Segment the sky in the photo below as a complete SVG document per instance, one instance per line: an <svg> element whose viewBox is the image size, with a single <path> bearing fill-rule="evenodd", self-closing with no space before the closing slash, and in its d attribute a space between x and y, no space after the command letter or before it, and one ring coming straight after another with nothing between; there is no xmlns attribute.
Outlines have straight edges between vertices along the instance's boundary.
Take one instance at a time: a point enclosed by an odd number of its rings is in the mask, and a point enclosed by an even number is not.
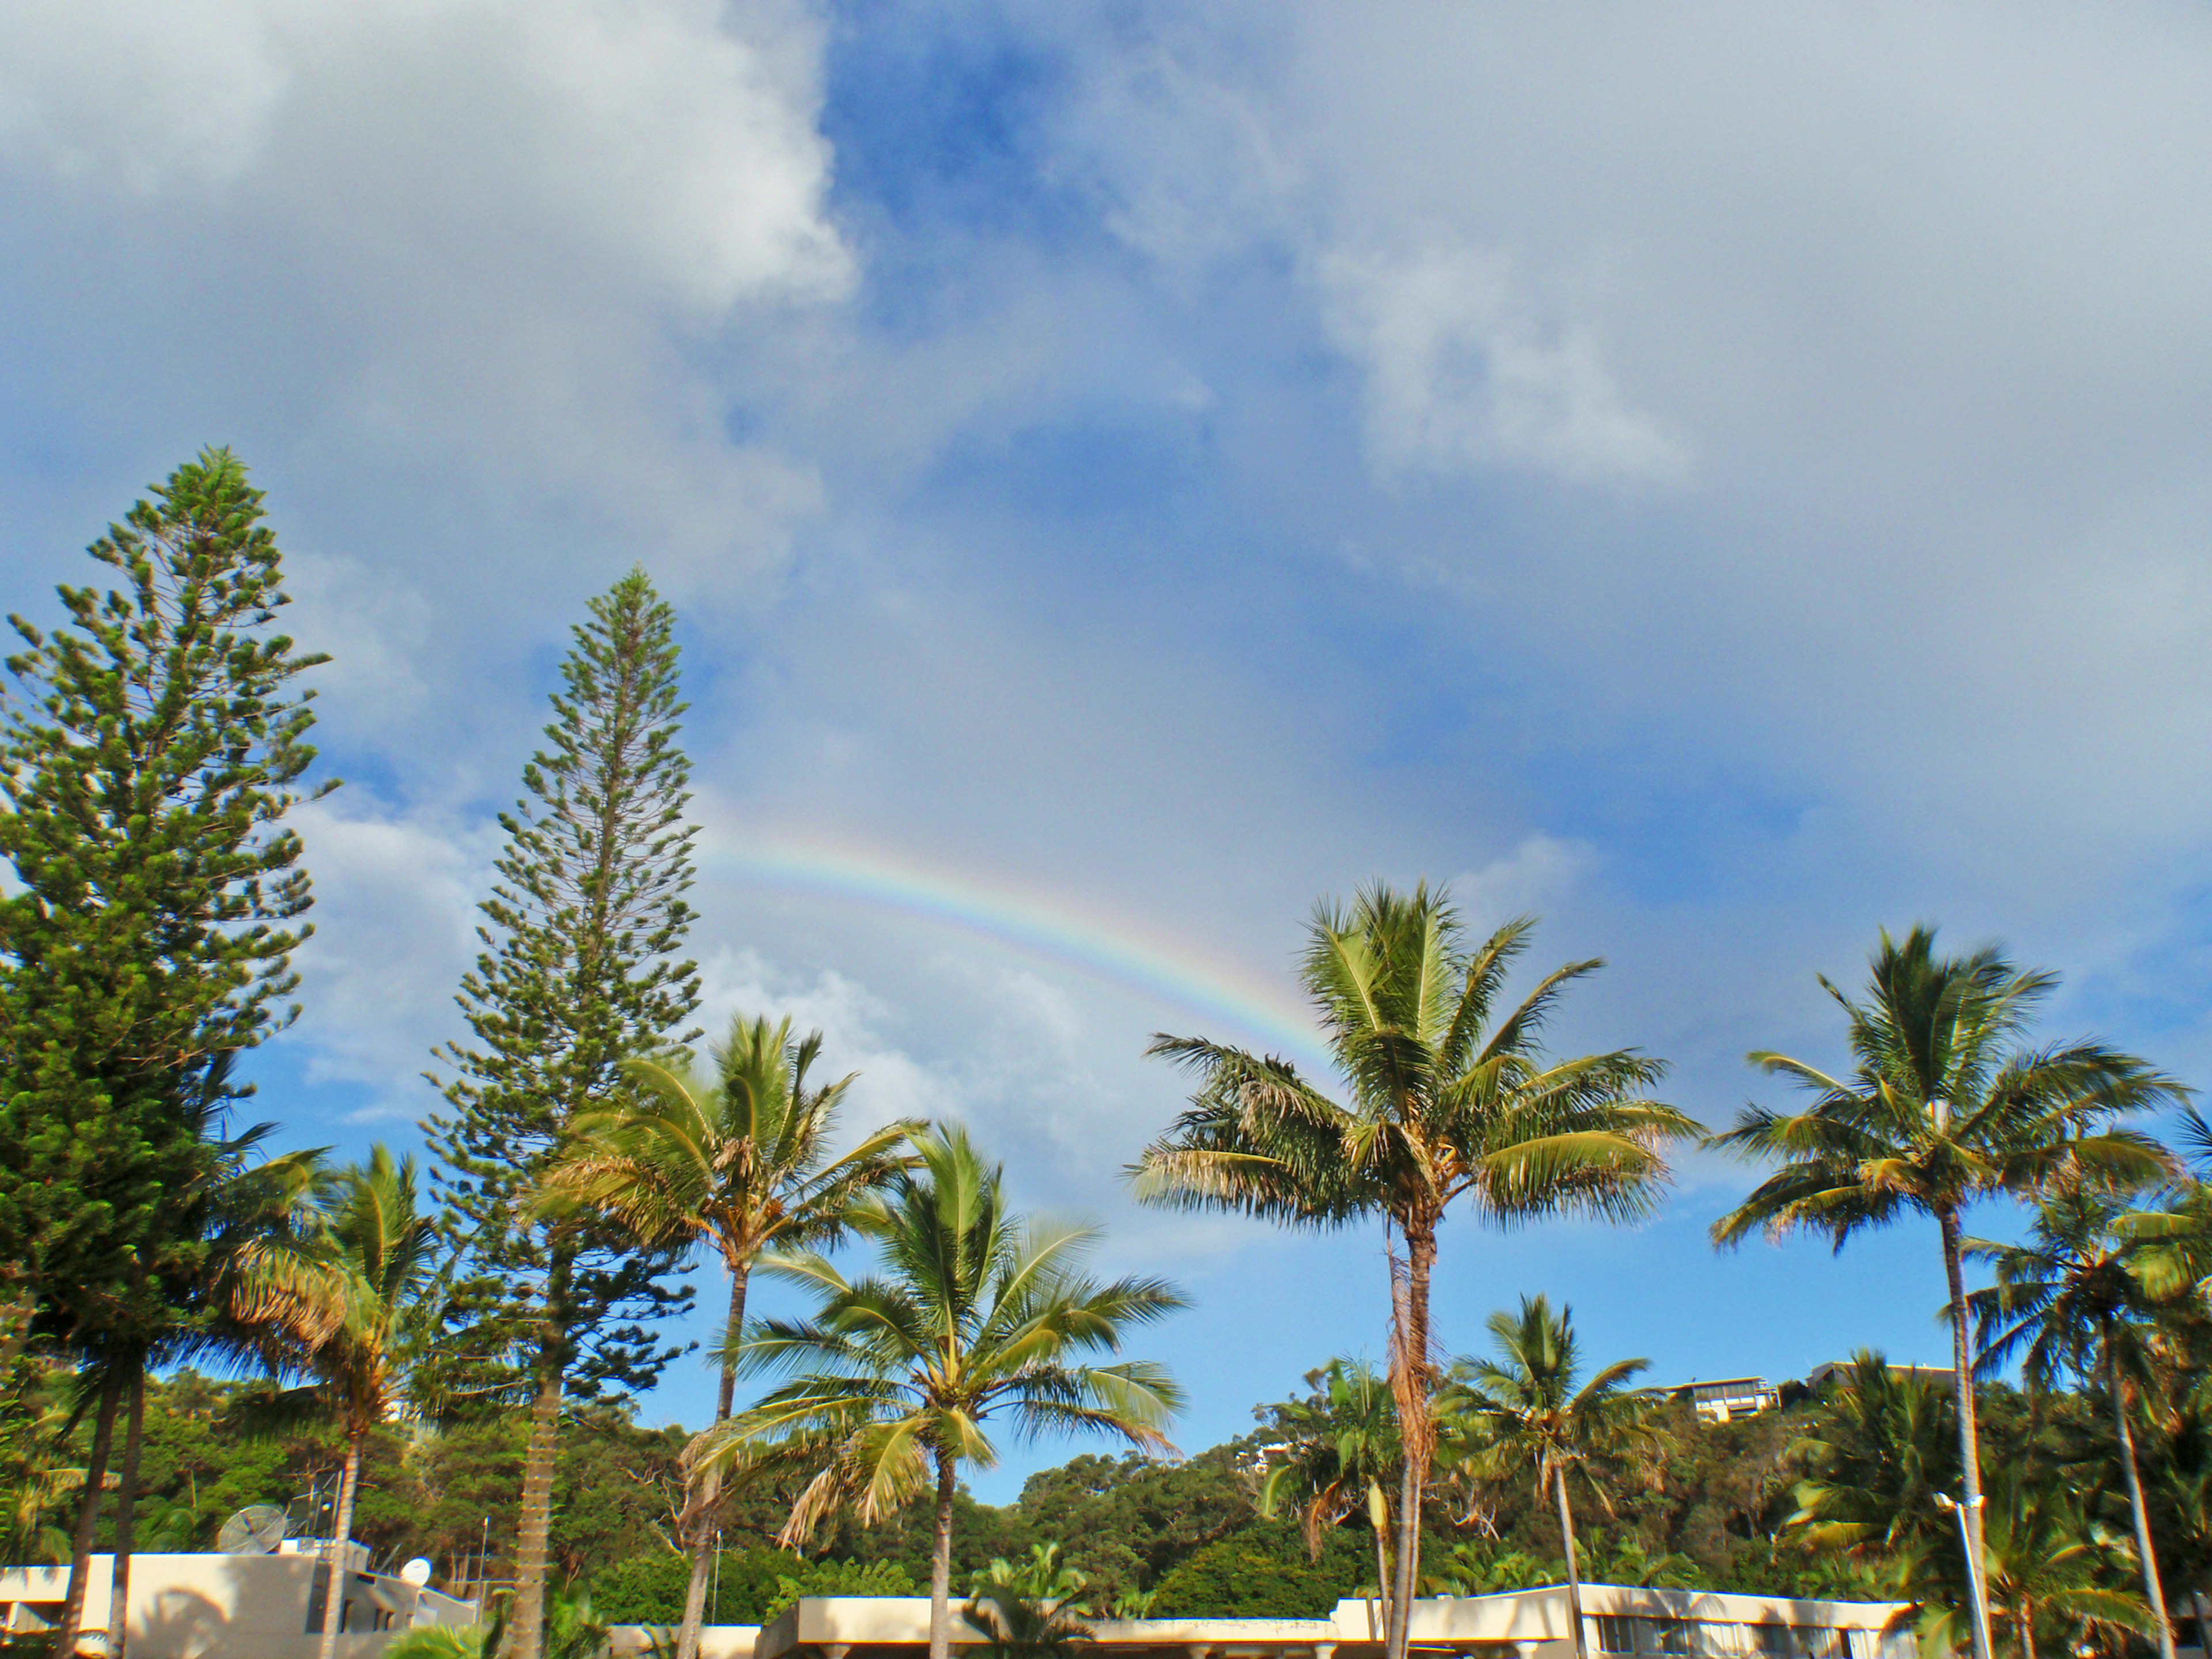
<svg viewBox="0 0 2212 1659"><path fill-rule="evenodd" d="M1671 1062L1667 1097L1714 1126L1777 1092L1743 1065L1753 1047L1838 1060L1840 1024L1814 975L1855 981L1880 930L1924 921L2063 974L2046 1031L2121 1042L2194 1083L2210 1059L2212 455L2212 15L2185 3L1503 5L1174 0L191 0L0 4L0 607L41 621L106 523L204 443L234 446L267 493L317 672L331 798L299 813L318 896L298 1024L255 1058L256 1112L290 1146L415 1146L500 836L570 629L591 596L641 563L680 612L708 1023L768 1011L822 1030L859 1121L918 1113L969 1123L1025 1205L1102 1224L1101 1270L1168 1273L1194 1306L1139 1339L1188 1389L1179 1444L1213 1444L1335 1352L1382 1356L1385 1267L1373 1230L1310 1237L1133 1206L1121 1171L1183 1103L1178 1076L1141 1052L1157 1030L1314 1054L1291 973L1312 902L1372 879L1448 881L1473 929L1540 914L1531 966L1603 956L1552 1033L1565 1051L1634 1045ZM1941 1360L1933 1229L1715 1255L1706 1231L1756 1172L1691 1152L1660 1214L1639 1227L1446 1225L1437 1301L1443 1342L1473 1352L1489 1312L1537 1291L1569 1303L1594 1357L1649 1356L1651 1379L1795 1375L1862 1346ZM643 1403L652 1420L702 1421L712 1382L695 1356ZM1012 1444L975 1490L997 1498L1072 1448Z"/></svg>

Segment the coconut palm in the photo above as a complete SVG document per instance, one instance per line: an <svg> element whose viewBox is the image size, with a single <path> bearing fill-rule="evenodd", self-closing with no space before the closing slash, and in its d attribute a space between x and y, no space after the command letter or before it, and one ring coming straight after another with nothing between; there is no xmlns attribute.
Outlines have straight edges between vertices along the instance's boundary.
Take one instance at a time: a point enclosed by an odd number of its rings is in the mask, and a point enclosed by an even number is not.
<svg viewBox="0 0 2212 1659"><path fill-rule="evenodd" d="M1675 1589L1710 1588L1710 1572L1686 1553L1655 1548L1632 1532L1614 1535L1594 1527L1577 1538L1577 1569L1595 1582L1612 1585Z"/></svg>
<svg viewBox="0 0 2212 1659"><path fill-rule="evenodd" d="M2153 1348L2161 1306L2146 1290L2135 1262L2145 1246L2119 1230L2127 1209L2118 1198L2066 1182L2045 1195L2039 1204L2027 1243L2010 1244L1970 1239L1965 1253L1992 1264L1996 1283L1967 1298L1978 1321L1979 1370L1984 1376L2019 1358L2026 1382L2044 1392L2069 1376L2107 1394L2147 1602L2154 1616L2161 1659L2174 1659L2174 1650L2131 1423L2130 1389L2140 1389L2157 1367Z"/></svg>
<svg viewBox="0 0 2212 1659"><path fill-rule="evenodd" d="M1092 1640L1092 1632L1078 1602L1089 1581L1085 1574L1063 1564L1058 1542L1032 1545L1029 1560L1017 1563L999 1557L975 1577L962 1615L973 1627L988 1636L988 1643L965 1651L975 1659L1066 1659Z"/></svg>
<svg viewBox="0 0 2212 1659"><path fill-rule="evenodd" d="M1405 1449L1396 1518L1399 1538L1387 1659L1404 1659L1407 1609L1418 1579L1421 1517L1434 1449L1430 1288L1439 1224L1455 1204L1496 1225L1567 1212L1623 1221L1647 1213L1668 1174L1661 1147L1698 1131L1692 1119L1646 1097L1665 1067L1628 1049L1554 1060L1540 1050L1540 1030L1569 986L1603 965L1596 959L1570 963L1547 975L1510 1012L1502 1002L1510 964L1526 950L1534 920L1509 921L1471 952L1447 894L1419 885L1408 895L1376 883L1362 890L1348 908L1325 902L1315 910L1301 975L1350 1092L1339 1104L1285 1061L1196 1038L1157 1036L1149 1051L1187 1065L1200 1080L1189 1108L1131 1170L1137 1194L1148 1202L1263 1216L1291 1226L1328 1228L1379 1214L1406 1247L1402 1265L1392 1255L1392 1379Z"/></svg>
<svg viewBox="0 0 2212 1659"><path fill-rule="evenodd" d="M1873 1571L1884 1571L1899 1553L1924 1544L1941 1544L1949 1532L1935 1498L1956 1485L1958 1464L1955 1402L1952 1391L1927 1375L1890 1366L1880 1353L1861 1350L1827 1400L1827 1409L1814 1419L1820 1431L1794 1441L1790 1455L1809 1471L1793 1490L1798 1508L1786 1522L1814 1550L1848 1557Z"/></svg>
<svg viewBox="0 0 2212 1659"><path fill-rule="evenodd" d="M1296 1508L1310 1557L1319 1561L1326 1532L1364 1508L1373 1535L1379 1592L1387 1607L1390 1598L1389 1491L1396 1484L1402 1459L1395 1408L1386 1380L1364 1363L1339 1358L1307 1376L1315 1395L1273 1408L1279 1439L1267 1448L1268 1463L1259 1490L1257 1508L1264 1517L1273 1519L1285 1508Z"/></svg>
<svg viewBox="0 0 2212 1659"><path fill-rule="evenodd" d="M1427 1594L1458 1597L1474 1597L1549 1585L1559 1581L1564 1572L1559 1562L1516 1549L1500 1549L1493 1541L1463 1540L1447 1547L1433 1570L1424 1573L1423 1588Z"/></svg>
<svg viewBox="0 0 2212 1659"><path fill-rule="evenodd" d="M261 1402L258 1427L271 1432L309 1413L335 1418L347 1441L336 1505L320 1635L320 1659L332 1659L343 1612L343 1587L364 1448L372 1431L401 1411L409 1364L438 1325L428 1295L435 1278L436 1218L420 1209L414 1160L398 1159L380 1143L366 1163L337 1171L326 1236L328 1255L320 1275L277 1302L264 1350L273 1367L313 1379Z"/></svg>
<svg viewBox="0 0 2212 1659"><path fill-rule="evenodd" d="M229 1361L249 1351L276 1316L278 1303L317 1273L322 1153L311 1150L270 1158L258 1156L275 1126L261 1123L229 1137L219 1133L221 1115L234 1096L228 1085L234 1058L227 1054L205 1066L175 1103L199 1150L197 1168L173 1194L159 1245L138 1255L128 1276L137 1295L131 1316L79 1347L80 1411L99 1401L91 1458L80 1482L70 1594L53 1637L57 1654L73 1654L97 1513L106 1483L109 1437L118 1407L125 1417L125 1444L116 1483L115 1540L111 1568L109 1652L116 1659L125 1655L140 1459L144 1443L145 1376L150 1368L211 1356Z"/></svg>
<svg viewBox="0 0 2212 1659"><path fill-rule="evenodd" d="M2049 973L2018 969L1993 948L1953 958L1936 956L1933 930L1917 926L1901 942L1882 933L1864 1000L1854 1000L1824 977L1820 981L1846 1013L1853 1069L1846 1079L1774 1051L1753 1052L1751 1063L1805 1087L1814 1103L1796 1115L1752 1105L1712 1144L1782 1166L1712 1229L1717 1245L1729 1247L1757 1230L1777 1237L1801 1230L1826 1234L1838 1249L1852 1235L1918 1213L1936 1220L1948 1288L1962 1479L1971 1554L1981 1554L1980 1464L1963 1269L1965 1211L1977 1199L2031 1192L2060 1176L2125 1191L2154 1182L2171 1172L2170 1157L2149 1137L2112 1124L2114 1117L2181 1099L2182 1086L2140 1060L2095 1042L2039 1050L2021 1046L2038 1005L2057 983ZM1988 1612L1978 1595L1972 1625L1976 1659L1991 1659Z"/></svg>
<svg viewBox="0 0 2212 1659"><path fill-rule="evenodd" d="M2102 1586L2097 1580L2117 1569L2125 1554L2118 1540L2085 1513L2079 1498L2050 1465L2033 1457L1996 1460L1988 1474L1983 1577L1990 1605L2008 1626L2019 1659L2036 1659L2037 1629L2058 1620L2066 1638L2059 1645L2068 1654L2083 1650L2079 1638L2086 1630L2152 1635L2158 1620L2137 1596ZM1925 1540L1904 1553L1899 1565L1921 1606L1920 1632L1925 1651L1954 1651L1959 1644L1961 1589L1950 1568L1957 1551L1933 1551Z"/></svg>
<svg viewBox="0 0 2212 1659"><path fill-rule="evenodd" d="M1568 1307L1553 1314L1545 1296L1522 1298L1517 1314L1499 1310L1486 1322L1497 1346L1497 1359L1462 1360L1455 1369L1457 1412L1483 1425L1486 1436L1473 1467L1492 1480L1532 1477L1540 1504L1547 1495L1556 1505L1561 1531L1571 1625L1578 1659L1587 1656L1570 1487L1570 1477L1582 1480L1611 1513L1612 1502L1601 1480L1611 1470L1648 1466L1672 1440L1660 1421L1661 1401L1624 1386L1649 1363L1640 1358L1620 1361L1602 1368L1580 1386L1580 1358Z"/></svg>
<svg viewBox="0 0 2212 1659"><path fill-rule="evenodd" d="M1146 1362L1088 1364L1082 1357L1118 1351L1126 1331L1186 1305L1182 1297L1161 1279L1127 1278L1103 1284L1082 1272L1097 1230L1034 1221L1006 1209L1000 1167L987 1163L957 1127L915 1134L908 1143L918 1164L856 1206L854 1227L878 1246L878 1272L850 1282L819 1253L793 1250L763 1256L757 1269L819 1293L822 1304L811 1319L757 1321L732 1350L743 1370L797 1373L755 1406L703 1435L687 1456L697 1473L750 1471L770 1463L811 1473L781 1539L787 1547L803 1543L828 1517L848 1508L868 1525L927 1492L934 1496L930 1659L950 1654L951 1532L957 1473L963 1463L990 1468L997 1456L987 1425L1004 1414L1024 1437L1078 1431L1113 1435L1145 1451L1170 1450L1162 1431L1182 1397L1164 1369Z"/></svg>
<svg viewBox="0 0 2212 1659"><path fill-rule="evenodd" d="M547 1177L547 1207L574 1206L614 1219L649 1249L712 1251L731 1277L727 1332L742 1331L752 1266L769 1249L828 1246L842 1237L856 1198L879 1187L906 1162L898 1148L918 1125L902 1121L879 1129L840 1156L831 1151L840 1108L854 1076L817 1085L808 1082L823 1042L818 1030L794 1040L791 1022L738 1017L712 1055L714 1073L705 1076L682 1054L635 1060L627 1067L637 1091L623 1109L580 1119L576 1139ZM710 1578L720 1490L719 1474L688 1494L683 1515L692 1566L677 1645L678 1659L695 1659ZM734 1367L724 1361L714 1421L728 1419L734 1399Z"/></svg>

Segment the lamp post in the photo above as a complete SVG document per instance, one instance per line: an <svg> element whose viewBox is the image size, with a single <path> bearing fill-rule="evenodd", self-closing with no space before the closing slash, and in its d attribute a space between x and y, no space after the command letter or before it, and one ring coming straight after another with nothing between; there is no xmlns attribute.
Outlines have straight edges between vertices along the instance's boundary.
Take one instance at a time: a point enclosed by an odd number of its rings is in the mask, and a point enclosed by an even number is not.
<svg viewBox="0 0 2212 1659"><path fill-rule="evenodd" d="M1938 1508L1954 1516L1958 1524L1966 1565L1970 1602L1978 1647L1985 1654L1990 1650L1990 1620L1983 1577L1984 1565L1974 1548L1968 1518L1968 1509L1978 1510L1985 1502L1984 1494L1976 1493L1963 1504L1941 1491L1932 1493Z"/></svg>

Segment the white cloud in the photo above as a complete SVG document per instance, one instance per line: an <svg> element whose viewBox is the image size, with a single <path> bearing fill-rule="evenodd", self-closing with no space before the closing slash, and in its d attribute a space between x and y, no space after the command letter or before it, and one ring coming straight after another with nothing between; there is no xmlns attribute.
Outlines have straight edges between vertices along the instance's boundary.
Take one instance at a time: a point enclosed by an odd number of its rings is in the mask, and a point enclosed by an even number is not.
<svg viewBox="0 0 2212 1659"><path fill-rule="evenodd" d="M477 948L476 906L488 890L497 829L480 820L454 823L428 813L395 813L358 788L298 809L293 816L315 884L314 936L298 955L304 1017L288 1040L307 1048L308 1080L337 1080L363 1086L373 1095L368 1115L412 1118L420 1115L429 1097L420 1079L438 1042L463 1034L453 997Z"/></svg>
<svg viewBox="0 0 2212 1659"><path fill-rule="evenodd" d="M978 953L940 945L930 951L919 975L911 963L890 968L901 988L889 994L838 968L784 969L752 948L715 947L702 959L702 1023L717 1040L732 1016L791 1018L797 1030L823 1031L824 1076L857 1073L846 1129L855 1134L878 1122L901 1117L965 1122L988 1153L1018 1166L1030 1186L1058 1194L1094 1188L1096 1170L1122 1150L1119 1089L1096 1073L1092 1053L1096 1042L1065 982Z"/></svg>
<svg viewBox="0 0 2212 1659"><path fill-rule="evenodd" d="M1689 448L1657 418L1631 406L1606 364L1593 329L1584 322L1543 323L1517 290L1508 258L1464 249L1432 247L1404 255L1327 253L1317 265L1332 333L1365 372L1367 442L1375 464L1385 474L1421 470L1450 472L1477 465L1528 466L1577 481L1679 482L1690 470Z"/></svg>
<svg viewBox="0 0 2212 1659"><path fill-rule="evenodd" d="M723 949L714 951L702 962L702 1006L699 1018L710 1042L719 1042L733 1017L791 1018L797 1033L820 1030L825 1042L817 1074L824 1081L848 1073L859 1073L843 1127L851 1133L865 1133L873 1123L902 1118L933 1119L956 1114L960 1095L957 1081L940 1068L914 1058L885 1034L898 1018L896 1009L860 981L830 968L808 975L781 971L755 951Z"/></svg>
<svg viewBox="0 0 2212 1659"><path fill-rule="evenodd" d="M1567 896L1579 877L1595 861L1591 849L1583 844L1538 833L1526 837L1509 854L1456 877L1449 883L1451 896L1471 927L1480 930L1497 926L1515 916L1540 909Z"/></svg>
<svg viewBox="0 0 2212 1659"><path fill-rule="evenodd" d="M219 203L266 188L358 253L395 272L420 259L464 269L501 232L550 256L632 276L709 321L741 301L766 295L836 295L851 282L849 255L820 213L828 149L813 128L815 33L795 10L765 3L730 9L706 0L419 0L365 8L330 0L203 0L149 14L137 5L92 0L76 6L11 8L8 68L0 71L0 141L20 159L44 162L82 190L106 185Z"/></svg>
<svg viewBox="0 0 2212 1659"><path fill-rule="evenodd" d="M350 520L329 549L392 567L483 578L473 599L516 597L455 526L493 526L568 559L594 548L650 548L672 589L695 595L739 594L785 559L793 532L822 508L816 470L767 439L732 435L777 379L778 317L848 295L856 267L825 206L831 155L818 131L820 28L801 9L774 0L410 0L364 7L325 0L206 0L156 9L98 0L75 7L13 7L0 82L0 185L52 291L16 296L46 309L70 378L39 397L97 423L108 447L164 404L299 478ZM752 373L725 379L713 361L750 355Z"/></svg>

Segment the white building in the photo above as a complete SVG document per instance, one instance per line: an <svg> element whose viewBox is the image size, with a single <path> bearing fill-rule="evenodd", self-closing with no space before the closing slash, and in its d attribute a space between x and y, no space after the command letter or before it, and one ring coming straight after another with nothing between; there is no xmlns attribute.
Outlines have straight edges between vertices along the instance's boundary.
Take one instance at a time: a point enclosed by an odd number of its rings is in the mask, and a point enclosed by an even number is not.
<svg viewBox="0 0 2212 1659"><path fill-rule="evenodd" d="M1691 1382L1664 1390L1668 1398L1689 1402L1698 1419L1720 1425L1779 1407L1781 1401L1781 1385L1754 1376Z"/></svg>
<svg viewBox="0 0 2212 1659"><path fill-rule="evenodd" d="M310 1659L319 1639L325 1566L316 1554L135 1553L131 1556L127 1640L132 1659ZM398 1631L422 1625L472 1625L477 1607L392 1575L368 1572L366 1548L356 1544L342 1578L340 1659L374 1659ZM67 1598L67 1566L0 1567L0 1621L9 1634L50 1629ZM111 1620L112 1556L94 1555L86 1589L79 1652L104 1652Z"/></svg>
<svg viewBox="0 0 2212 1659"><path fill-rule="evenodd" d="M1918 1659L1903 1604L1842 1602L1707 1592L1586 1584L1582 1590L1587 1643L1591 1655L1647 1659ZM1099 1659L1374 1659L1382 1644L1376 1603L1348 1599L1324 1620L1102 1620L1091 1626ZM929 1610L926 1597L803 1599L761 1630L748 1650L725 1638L708 1650L716 1659L911 1659L927 1648ZM1424 1599L1414 1604L1411 1638L1426 1656L1446 1651L1466 1659L1571 1659L1574 1651L1565 1587L1558 1586L1480 1597ZM981 1644L988 1637L955 1619L956 1644ZM644 1646L642 1632L631 1635L624 1646Z"/></svg>
<svg viewBox="0 0 2212 1659"><path fill-rule="evenodd" d="M1583 1587L1586 1644L1595 1659L1917 1659L1902 1604L1838 1602L1708 1592L1590 1585ZM319 1637L321 1565L312 1555L145 1554L132 1557L129 1634L131 1659L313 1659ZM1347 1599L1325 1618L1098 1620L1091 1626L1097 1659L1375 1659L1383 1646L1376 1603ZM923 1597L805 1598L765 1626L712 1626L702 1634L702 1659L915 1659L927 1649L930 1603ZM1565 1589L1557 1586L1480 1597L1424 1599L1414 1605L1411 1638L1426 1659L1573 1659ZM340 1659L375 1659L398 1632L411 1626L474 1624L477 1607L393 1576L362 1571L359 1557L345 1577ZM66 1595L67 1568L0 1568L0 1601L10 1632L48 1627ZM88 1586L82 1654L105 1651L111 1559L98 1556ZM641 1655L656 1646L656 1631L629 1626L613 1632L617 1655ZM971 1647L990 1639L957 1617L954 1644Z"/></svg>

